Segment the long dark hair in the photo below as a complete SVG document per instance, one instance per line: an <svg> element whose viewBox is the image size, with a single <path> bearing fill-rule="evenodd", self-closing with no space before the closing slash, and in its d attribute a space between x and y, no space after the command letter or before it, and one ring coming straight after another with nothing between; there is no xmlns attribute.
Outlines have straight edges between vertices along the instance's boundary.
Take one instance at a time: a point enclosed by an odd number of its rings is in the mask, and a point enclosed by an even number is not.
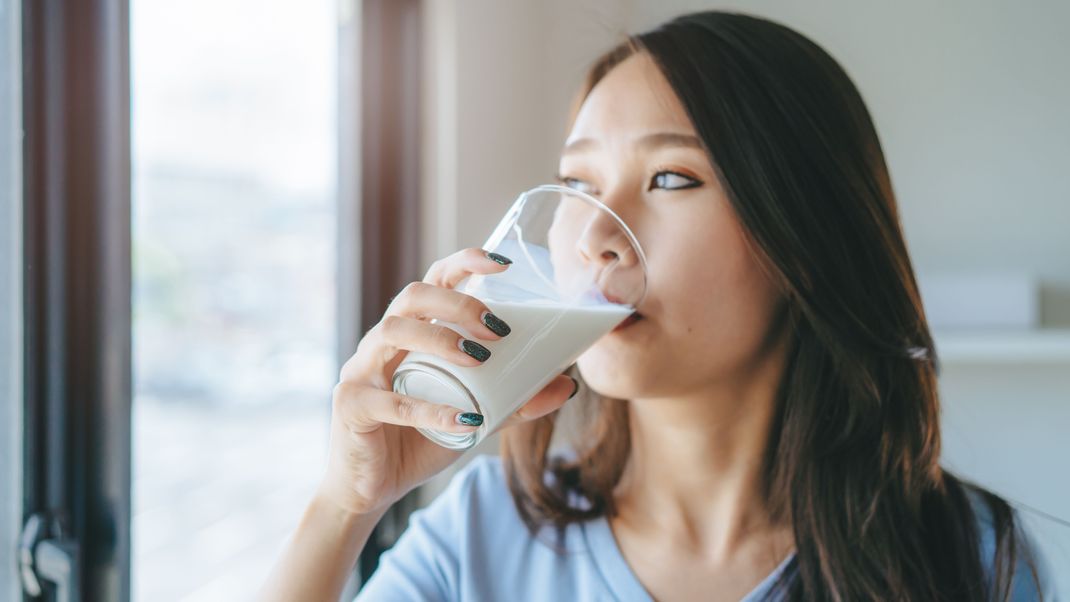
<svg viewBox="0 0 1070 602"><path fill-rule="evenodd" d="M601 57L591 68L579 102L607 72L635 52L649 53L679 97L756 252L761 253L786 292L792 337L763 471L766 501L774 517L791 523L796 547L794 567L778 584L791 600L953 600L1008 599L1019 556L1028 556L1012 510L1001 498L965 483L941 468L936 356L901 229L890 179L875 128L859 93L843 69L815 43L787 27L752 16L714 11L686 15L631 38ZM549 456L557 413L503 432L501 451L510 489L520 515L533 534L545 523L558 527L616 512L612 493L630 452L627 411L623 400L591 399L592 416L584 423L573 458ZM981 536L969 493L989 507L995 540L994 579L988 576L980 551ZM573 504L575 493L590 503Z"/></svg>

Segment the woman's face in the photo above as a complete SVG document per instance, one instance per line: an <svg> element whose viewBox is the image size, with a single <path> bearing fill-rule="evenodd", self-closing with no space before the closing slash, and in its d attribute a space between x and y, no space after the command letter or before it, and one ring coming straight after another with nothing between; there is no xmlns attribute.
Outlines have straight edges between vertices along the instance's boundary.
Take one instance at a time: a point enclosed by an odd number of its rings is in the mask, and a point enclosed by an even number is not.
<svg viewBox="0 0 1070 602"><path fill-rule="evenodd" d="M611 70L592 90L580 109L561 156L559 174L565 184L593 194L622 217L636 235L645 252L648 270L648 293L638 309L642 319L603 337L577 361L580 372L590 387L601 394L622 399L679 396L730 383L758 365L775 338L775 325L782 305L778 288L751 248L682 105L648 54L635 54ZM601 241L586 241L593 248Z"/></svg>

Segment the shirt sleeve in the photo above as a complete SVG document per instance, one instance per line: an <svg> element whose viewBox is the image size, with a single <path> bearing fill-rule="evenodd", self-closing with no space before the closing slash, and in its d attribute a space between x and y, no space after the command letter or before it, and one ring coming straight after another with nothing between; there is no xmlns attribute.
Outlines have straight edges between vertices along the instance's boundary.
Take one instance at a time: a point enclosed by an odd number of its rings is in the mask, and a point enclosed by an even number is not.
<svg viewBox="0 0 1070 602"><path fill-rule="evenodd" d="M1011 586L1010 599L1014 602L1032 602L1042 600L1046 602L1057 602L1063 599L1056 593L1050 565L1028 522L1023 520L1022 513L1013 509L1016 527L1021 536ZM975 492L971 500L979 523L982 559L991 584L995 579L995 533L991 510ZM1037 573L1034 581L1034 568Z"/></svg>
<svg viewBox="0 0 1070 602"><path fill-rule="evenodd" d="M417 601L424 600L445 601L458 599L462 538L467 531L464 524L467 514L465 509L471 506L476 471L486 460L478 456L456 473L446 488L429 505L410 514L407 527L393 547L382 554L377 568L358 593L354 602L372 601Z"/></svg>
<svg viewBox="0 0 1070 602"><path fill-rule="evenodd" d="M1050 565L1048 559L1032 534L1021 521L1021 514L1016 512L1016 520L1020 526L1022 537L1011 587L1011 600L1016 602L1021 601L1032 601L1057 602L1062 599L1056 592Z"/></svg>
<svg viewBox="0 0 1070 602"><path fill-rule="evenodd" d="M1028 524L1022 518L1020 513L1016 513L1016 518L1021 527L1025 552L1033 564L1032 569L1027 558L1020 558L1014 574L1012 600L1042 600L1046 602L1057 602L1064 599L1057 590L1051 562L1034 535L1035 531L1029 529ZM1033 568L1036 572L1036 581L1034 581Z"/></svg>

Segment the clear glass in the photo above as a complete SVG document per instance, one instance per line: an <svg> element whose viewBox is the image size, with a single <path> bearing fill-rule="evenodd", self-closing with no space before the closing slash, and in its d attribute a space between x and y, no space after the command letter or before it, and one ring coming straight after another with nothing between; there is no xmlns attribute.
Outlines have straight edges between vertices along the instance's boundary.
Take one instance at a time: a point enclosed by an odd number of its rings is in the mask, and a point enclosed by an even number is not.
<svg viewBox="0 0 1070 602"><path fill-rule="evenodd" d="M482 248L513 260L506 270L496 274L471 276L460 283L456 289L479 299L511 327L511 333L498 341L481 341L491 352L490 358L475 368L459 366L428 353L410 352L394 373L393 386L396 392L482 414L485 420L476 431L462 434L420 429L424 435L447 448L460 449L471 447L500 427L503 421L598 341L633 314L646 292L646 264L644 254L633 233L620 217L594 197L566 187L545 184L521 194ZM467 338L472 336L457 324L441 322Z"/></svg>
<svg viewBox="0 0 1070 602"><path fill-rule="evenodd" d="M331 388L336 381L335 326L336 2L260 2L256 0L192 0L180 3L134 0L131 4L133 123L134 354L132 572L133 600L242 600L263 583L313 492L326 456Z"/></svg>

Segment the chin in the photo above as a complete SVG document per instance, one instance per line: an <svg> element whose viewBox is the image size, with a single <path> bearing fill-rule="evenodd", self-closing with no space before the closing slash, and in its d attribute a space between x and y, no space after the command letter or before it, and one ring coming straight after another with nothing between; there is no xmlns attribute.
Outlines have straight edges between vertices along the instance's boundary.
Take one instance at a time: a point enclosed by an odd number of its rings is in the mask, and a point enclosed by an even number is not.
<svg viewBox="0 0 1070 602"><path fill-rule="evenodd" d="M576 363L579 372L588 388L595 393L612 398L625 399L640 397L649 389L646 373L650 366L650 360L643 362L642 358L634 357L628 351L599 343L580 356Z"/></svg>

